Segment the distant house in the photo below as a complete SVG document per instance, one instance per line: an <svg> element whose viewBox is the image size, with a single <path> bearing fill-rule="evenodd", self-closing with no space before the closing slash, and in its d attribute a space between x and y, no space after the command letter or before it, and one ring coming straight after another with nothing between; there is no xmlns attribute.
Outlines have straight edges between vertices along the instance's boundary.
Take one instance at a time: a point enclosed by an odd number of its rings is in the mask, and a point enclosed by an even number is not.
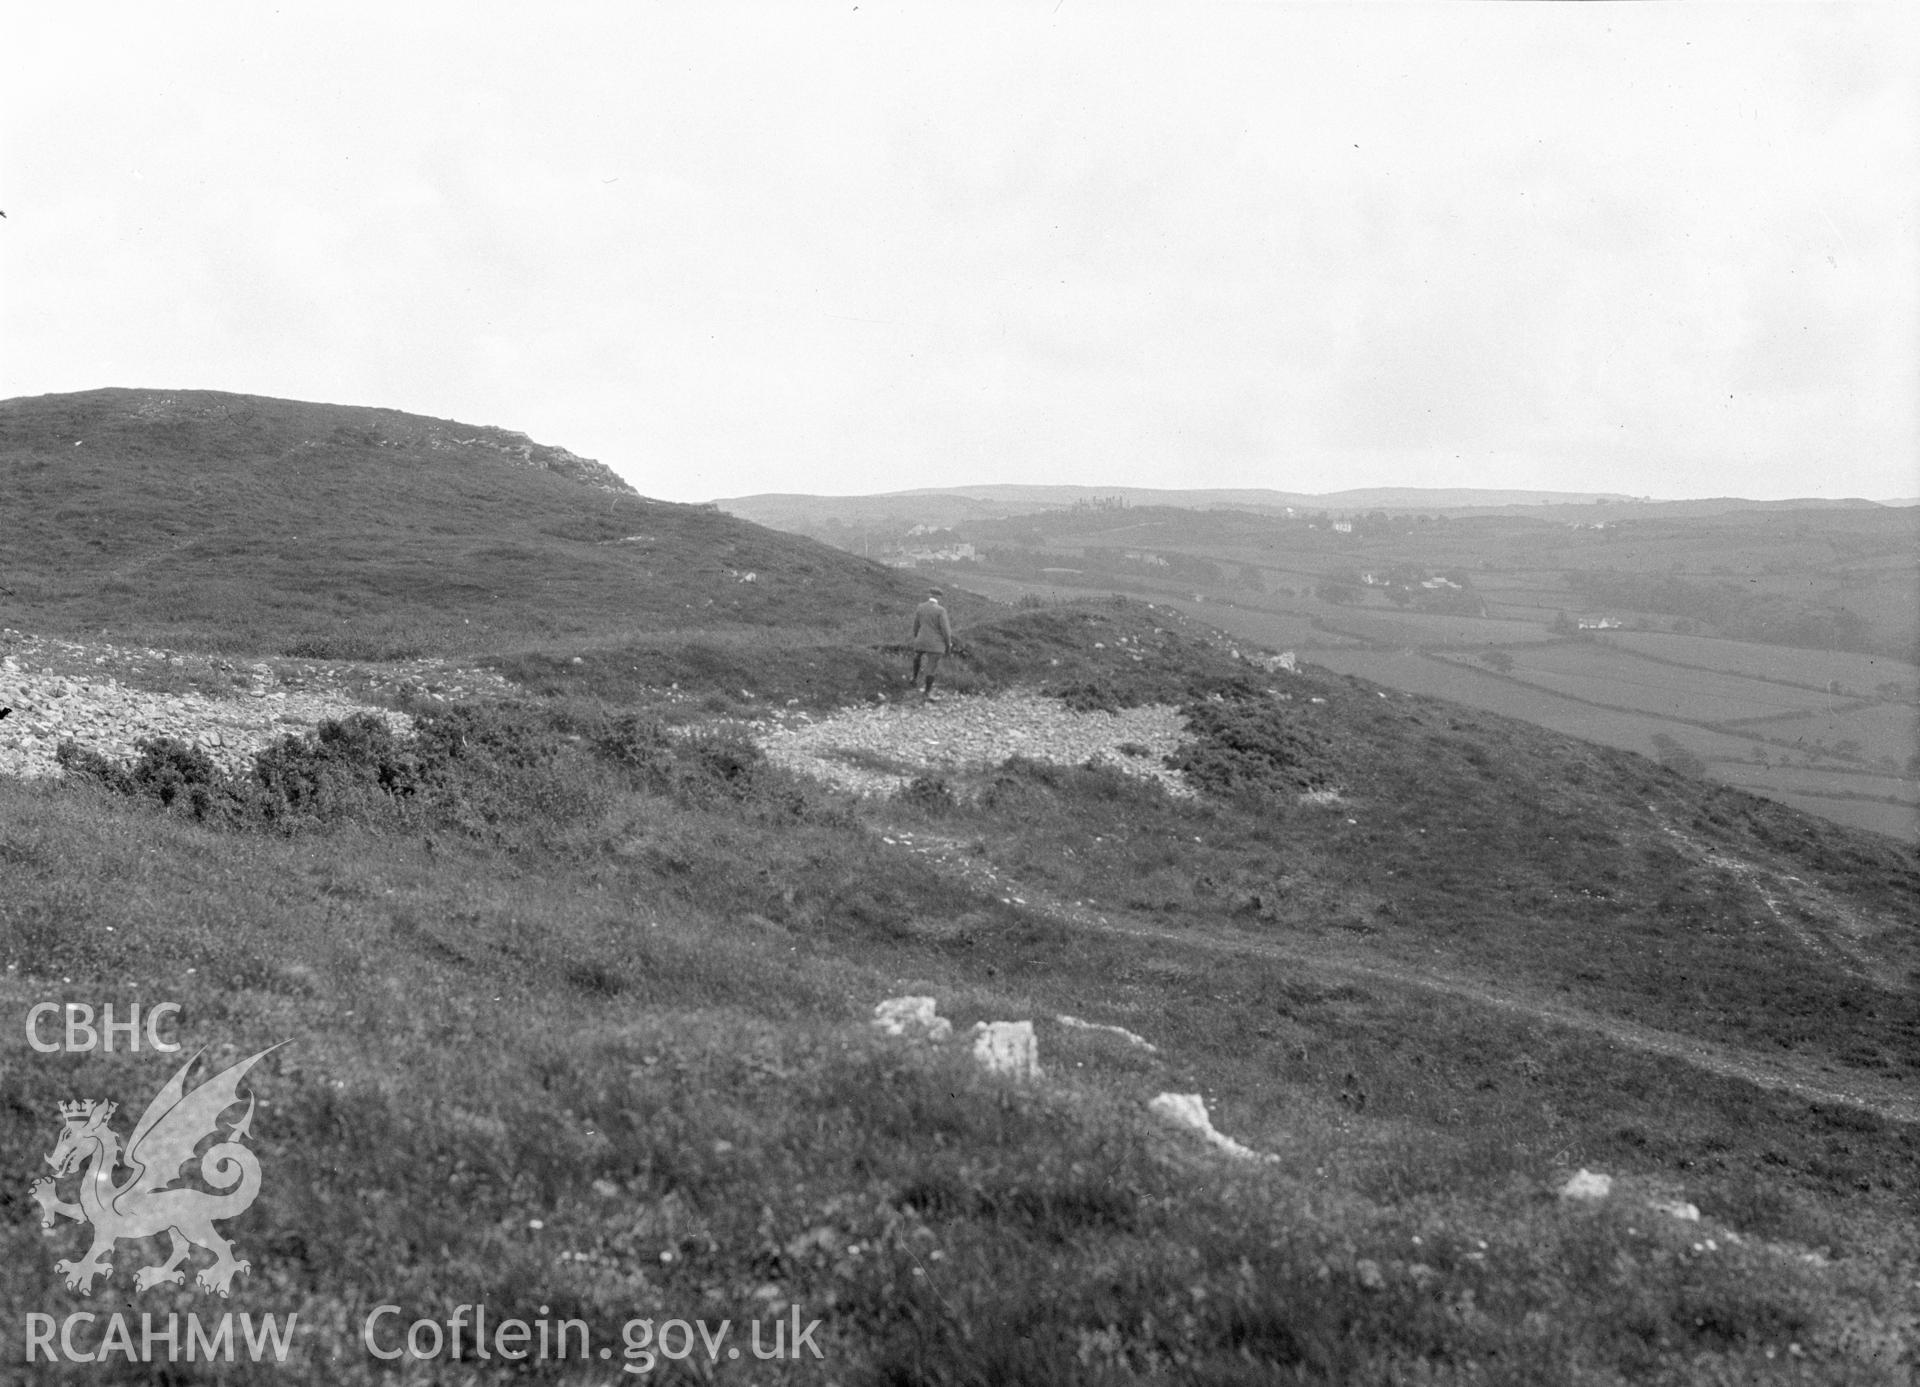
<svg viewBox="0 0 1920 1387"><path fill-rule="evenodd" d="M1584 630L1604 630L1621 628L1622 623L1620 619L1611 617L1582 617L1577 620L1577 629Z"/></svg>
<svg viewBox="0 0 1920 1387"><path fill-rule="evenodd" d="M937 549L923 548L902 550L901 562L911 565L931 563L949 563L975 560L977 556L976 545L966 542Z"/></svg>
<svg viewBox="0 0 1920 1387"><path fill-rule="evenodd" d="M1333 522L1331 527L1334 532L1351 534L1353 530L1352 522L1341 520Z"/></svg>
<svg viewBox="0 0 1920 1387"><path fill-rule="evenodd" d="M1433 590L1439 590L1446 589L1459 590L1463 585L1441 576L1435 576L1421 582L1420 586L1424 589Z"/></svg>

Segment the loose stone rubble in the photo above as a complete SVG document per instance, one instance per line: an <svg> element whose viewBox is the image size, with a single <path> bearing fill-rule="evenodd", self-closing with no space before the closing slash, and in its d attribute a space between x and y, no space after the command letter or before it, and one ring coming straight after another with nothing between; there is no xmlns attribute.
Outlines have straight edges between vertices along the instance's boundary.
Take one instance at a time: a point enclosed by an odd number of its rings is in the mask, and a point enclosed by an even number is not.
<svg viewBox="0 0 1920 1387"><path fill-rule="evenodd" d="M826 717L769 728L760 734L764 751L772 762L852 792L884 796L897 793L919 775L991 767L1014 755L1054 764L1081 765L1093 761L1161 784L1169 794L1188 798L1194 791L1163 760L1180 746L1186 734L1181 710L1164 704L1113 711L1076 712L1058 700L1022 690L991 696L955 696L926 705L917 701L847 709Z"/></svg>
<svg viewBox="0 0 1920 1387"><path fill-rule="evenodd" d="M167 736L202 748L225 772L245 773L254 755L284 736L309 731L323 721L373 711L403 736L412 730L411 718L370 700L404 691L429 702L505 692L508 682L492 671L456 669L435 661L370 664L289 659L240 661L147 648L63 641L0 630L0 706L12 709L0 725L0 775L55 778L63 773L54 756L64 740L124 762L137 756L137 742Z"/></svg>

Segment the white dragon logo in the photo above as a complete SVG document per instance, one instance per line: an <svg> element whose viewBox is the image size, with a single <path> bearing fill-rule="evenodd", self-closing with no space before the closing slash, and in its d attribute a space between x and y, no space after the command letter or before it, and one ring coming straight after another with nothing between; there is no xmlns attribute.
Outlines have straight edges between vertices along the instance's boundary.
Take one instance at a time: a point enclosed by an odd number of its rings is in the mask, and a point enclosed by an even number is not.
<svg viewBox="0 0 1920 1387"><path fill-rule="evenodd" d="M166 1263L140 1268L134 1279L140 1292L163 1283L184 1284L183 1266L194 1244L212 1251L217 1261L197 1274L198 1286L228 1296L233 1274L251 1269L248 1262L234 1260L232 1244L213 1229L213 1221L234 1218L252 1205L261 1186L258 1157L240 1142L249 1135L254 1103L250 1092L246 1113L201 1157L200 1175L221 1194L171 1186L203 1137L219 1134L219 1117L238 1101L239 1080L276 1045L235 1064L186 1094L184 1081L198 1054L181 1067L150 1103L134 1129L122 1160L118 1136L106 1125L117 1104L90 1100L60 1104L61 1129L53 1152L45 1158L56 1176L35 1181L30 1192L43 1209L42 1227L52 1227L56 1215L93 1225L93 1246L80 1261L60 1260L54 1264L69 1290L90 1296L94 1278L112 1273L110 1257L118 1239L170 1234L172 1255ZM59 1200L54 1182L77 1171L91 1157L91 1166L81 1175L78 1203ZM131 1170L122 1184L113 1185L113 1170L122 1163Z"/></svg>

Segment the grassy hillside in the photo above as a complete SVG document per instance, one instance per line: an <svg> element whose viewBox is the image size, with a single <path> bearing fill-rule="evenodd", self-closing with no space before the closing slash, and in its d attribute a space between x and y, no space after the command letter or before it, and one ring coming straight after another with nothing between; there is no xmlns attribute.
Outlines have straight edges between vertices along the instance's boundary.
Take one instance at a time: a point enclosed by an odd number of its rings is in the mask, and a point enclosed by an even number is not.
<svg viewBox="0 0 1920 1387"><path fill-rule="evenodd" d="M582 1319L606 1345L635 1317L821 1318L824 1358L797 1381L1268 1381L1277 1365L1305 1381L1901 1381L1912 1366L1916 1228L1916 863L1879 842L1517 724L1332 678L1289 679L1284 703L1136 609L1025 614L992 637L1004 660L1069 651L1072 684L1127 699L1223 680L1195 704L1194 803L1113 776L1019 762L905 802L854 804L787 778L724 736L676 742L567 698L488 713L427 713L432 739L411 761L377 745L339 753L304 813L230 816L84 786L0 786L8 1008L49 996L182 1001L181 1038L235 1055L293 1040L260 1076L257 1144L271 1179L236 1233L254 1263L231 1308L302 1313L295 1381L384 1381L357 1343L365 1313L382 1302L443 1322L460 1303ZM50 1142L54 1104L84 1093L138 1099L167 1069L150 1057L35 1057L8 1028L6 1164L29 1171ZM1039 1017L1045 1081L1022 1089L984 1080L957 1047L919 1048L873 1036L862 1019L877 999L930 992L954 1021ZM39 1238L18 1195L6 1232L8 1315L95 1307L56 1286L46 1265L73 1237ZM1160 1126L1141 1109L1157 1091L1202 1092L1221 1126L1278 1161L1244 1168ZM1615 1174L1620 1194L1597 1209L1553 1196L1577 1165ZM1156 1054L1049 1023L1059 1013L1123 1025L1152 1039ZM141 1297L140 1308L208 1308L185 1291ZM1656 1212L1650 1198L1694 1203L1703 1224ZM1789 872L1799 893L1782 916L1765 904ZM1337 787L1337 803L1302 803L1301 784ZM1143 665L1103 656L1126 647L1166 653Z"/></svg>
<svg viewBox="0 0 1920 1387"><path fill-rule="evenodd" d="M761 529L710 509L656 502L635 494L597 464L505 431L398 413L198 391L104 390L0 402L0 555L0 626L223 650L364 658L491 651L588 636L701 628L823 627L908 610L918 594L890 570L798 538Z"/></svg>
<svg viewBox="0 0 1920 1387"><path fill-rule="evenodd" d="M780 771L756 751L745 716L766 706L823 709L901 687L879 639L823 604L781 623L703 631L608 623L568 646L525 639L484 652L519 683L515 698L480 706L405 700L421 731L408 743L355 724L276 748L249 777L223 778L173 746L128 769L72 754L66 783L1 782L0 1123L0 1361L19 1371L26 1314L144 1312L300 1316L284 1366L174 1364L171 1382L618 1381L648 1358L652 1379L869 1383L1907 1383L1920 1363L1920 858L1912 849L1538 727L1329 673L1269 674L1233 657L1224 638L1163 608L1106 602L967 612L955 687L1040 687L1083 709L1170 701L1187 709L1186 800L1115 772L1024 759L920 780L899 800L852 800ZM176 1038L222 1064L285 1040L253 1073L260 1198L225 1229L251 1264L226 1302L185 1285L133 1292L132 1268L165 1258L162 1243L122 1244L113 1281L88 1299L64 1289L52 1263L83 1248L71 1221L43 1236L26 1187L53 1146L62 1101L112 1098L122 1134L176 1058L33 1053L19 1019L37 1001L180 1002ZM371 1310L396 1304L382 1339L483 1303L491 1320L580 1320L606 1360L380 1363L360 1338ZM959 1039L935 1046L882 1037L865 1023L877 1000L931 994L952 1021L1035 1019L1043 1076L1023 1085L983 1076ZM1160 1092L1201 1093L1219 1128L1274 1160L1236 1162L1146 1111ZM741 1359L660 1359L637 1326L726 1317ZM823 1356L772 1367L751 1358L748 1326L799 1317ZM111 1355L96 1364L34 1364L34 1381L155 1381L155 1369ZM1581 1166L1616 1178L1599 1204L1556 1196ZM1060 1022L1061 1015L1128 1028L1155 1048ZM57 620L54 602L13 608L11 625ZM257 617L208 638L239 650ZM962 706L901 711L938 728Z"/></svg>

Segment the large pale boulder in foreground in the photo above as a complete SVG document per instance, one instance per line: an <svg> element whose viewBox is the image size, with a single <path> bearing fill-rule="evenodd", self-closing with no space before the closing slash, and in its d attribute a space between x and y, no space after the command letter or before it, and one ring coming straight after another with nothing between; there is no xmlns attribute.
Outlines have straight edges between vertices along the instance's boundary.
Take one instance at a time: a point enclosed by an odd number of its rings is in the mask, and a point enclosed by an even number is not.
<svg viewBox="0 0 1920 1387"><path fill-rule="evenodd" d="M1039 1073L1035 1032L1031 1021L976 1023L974 1031L973 1055L989 1072L1021 1080L1037 1078Z"/></svg>
<svg viewBox="0 0 1920 1387"><path fill-rule="evenodd" d="M1595 1201L1607 1198L1611 1193L1612 1177L1603 1173L1591 1172L1583 1168L1569 1178L1559 1192L1562 1199Z"/></svg>
<svg viewBox="0 0 1920 1387"><path fill-rule="evenodd" d="M1150 1102L1149 1109L1156 1114L1194 1131L1215 1147L1240 1159L1275 1161L1279 1158L1275 1155L1259 1153L1227 1136L1214 1128L1202 1097L1197 1094L1162 1093Z"/></svg>

